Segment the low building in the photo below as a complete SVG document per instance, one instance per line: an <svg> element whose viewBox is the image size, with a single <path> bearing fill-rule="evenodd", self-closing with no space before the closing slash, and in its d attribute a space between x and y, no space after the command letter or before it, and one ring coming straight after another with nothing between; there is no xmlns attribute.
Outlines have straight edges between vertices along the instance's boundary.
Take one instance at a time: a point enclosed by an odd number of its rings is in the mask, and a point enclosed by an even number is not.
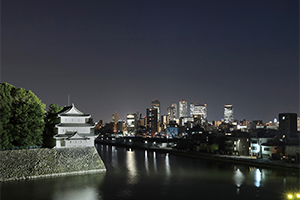
<svg viewBox="0 0 300 200"><path fill-rule="evenodd" d="M248 136L237 136L227 135L229 136L225 136L225 148L226 154L233 154L238 155L249 156L249 154L250 140Z"/></svg>
<svg viewBox="0 0 300 200"><path fill-rule="evenodd" d="M294 162L299 163L299 158L300 146L299 144L297 145L286 145L285 148L285 154L288 158L289 159Z"/></svg>
<svg viewBox="0 0 300 200"><path fill-rule="evenodd" d="M282 142L274 141L275 142L270 142L264 143L260 146L262 146L262 156L266 158L279 159L281 159L284 154L285 154L284 149L285 147L283 143Z"/></svg>
<svg viewBox="0 0 300 200"><path fill-rule="evenodd" d="M273 139L272 138L264 137L266 138L260 137L253 137L252 139L251 137L250 144L251 145L250 154L251 156L255 156L259 158L263 157L262 156L262 144L265 143L266 143Z"/></svg>
<svg viewBox="0 0 300 200"><path fill-rule="evenodd" d="M56 148L80 147L87 147L94 146L94 141L96 137L94 133L94 125L87 123L91 117L89 114L85 114L80 111L72 103L72 106L65 107L58 115L60 119L60 123L55 126L58 130L58 134L53 137L56 139Z"/></svg>

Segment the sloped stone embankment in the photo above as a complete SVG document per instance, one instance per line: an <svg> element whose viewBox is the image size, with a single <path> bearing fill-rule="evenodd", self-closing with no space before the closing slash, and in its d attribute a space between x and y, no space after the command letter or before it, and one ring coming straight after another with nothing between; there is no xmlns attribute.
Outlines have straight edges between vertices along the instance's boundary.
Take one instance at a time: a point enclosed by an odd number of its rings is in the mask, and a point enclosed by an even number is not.
<svg viewBox="0 0 300 200"><path fill-rule="evenodd" d="M86 173L91 173L95 172L106 171L105 166L97 151L94 147L82 147L80 148L67 148L55 149L57 148L49 149L38 149L14 150L0 151L0 181L20 180L25 179L42 177Z"/></svg>

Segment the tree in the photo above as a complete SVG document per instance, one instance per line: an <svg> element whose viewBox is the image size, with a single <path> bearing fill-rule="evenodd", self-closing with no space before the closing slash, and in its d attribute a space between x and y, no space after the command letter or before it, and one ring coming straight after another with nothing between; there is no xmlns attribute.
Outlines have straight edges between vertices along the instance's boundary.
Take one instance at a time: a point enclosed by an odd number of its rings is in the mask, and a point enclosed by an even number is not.
<svg viewBox="0 0 300 200"><path fill-rule="evenodd" d="M46 147L51 147L55 146L56 140L52 137L58 133L58 131L55 127L55 125L60 123L60 119L58 118L58 114L61 110L62 112L63 107L59 106L58 105L53 103L54 104L50 104L47 114L46 114L44 119L45 123L44 135L44 139L43 142Z"/></svg>
<svg viewBox="0 0 300 200"><path fill-rule="evenodd" d="M55 125L60 123L60 119L58 117L58 113L64 108L56 104L52 103L51 105L50 103L49 109L45 117L45 126L44 133L47 137L48 136L52 137L57 134L57 129L55 129Z"/></svg>
<svg viewBox="0 0 300 200"><path fill-rule="evenodd" d="M27 91L23 88L17 88L7 83L1 83L0 106L0 111L1 115L0 122L0 134L1 140L0 145L0 149L7 148L11 148L15 146L22 147L37 145L41 145L43 138L42 134L44 129L44 125L45 103L44 105L33 92L29 90Z"/></svg>

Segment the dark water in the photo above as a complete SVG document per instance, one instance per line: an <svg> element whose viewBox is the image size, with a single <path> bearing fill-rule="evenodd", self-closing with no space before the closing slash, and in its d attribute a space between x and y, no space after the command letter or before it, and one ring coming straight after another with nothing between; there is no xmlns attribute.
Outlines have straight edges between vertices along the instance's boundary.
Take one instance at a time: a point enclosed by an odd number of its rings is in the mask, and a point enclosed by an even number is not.
<svg viewBox="0 0 300 200"><path fill-rule="evenodd" d="M129 199L154 199L158 200L163 199L235 199L286 199L286 193L292 191L299 191L299 172L293 171L262 169L240 165L234 165L198 159L140 150L133 150L111 146L103 145L97 145L97 148L107 168L106 172L102 173L64 177L49 178L12 182L6 182L1 184L1 200L26 199L72 200Z"/></svg>

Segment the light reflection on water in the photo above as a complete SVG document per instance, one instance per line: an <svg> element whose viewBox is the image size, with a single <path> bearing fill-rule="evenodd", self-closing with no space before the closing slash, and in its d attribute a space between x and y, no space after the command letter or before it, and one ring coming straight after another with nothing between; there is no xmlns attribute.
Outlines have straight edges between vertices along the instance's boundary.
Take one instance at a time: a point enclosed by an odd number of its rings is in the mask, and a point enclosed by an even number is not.
<svg viewBox="0 0 300 200"><path fill-rule="evenodd" d="M75 200L84 199L95 200L126 199L154 199L158 200L173 199L241 199L245 200L260 199L283 199L282 193L291 190L299 189L299 173L280 170L256 168L240 165L236 165L214 161L203 160L195 158L190 158L155 152L151 151L135 150L105 145L97 145L98 150L107 168L106 173L100 173L89 175L84 175L12 182L3 183L1 187L1 200L26 199L61 200L70 199Z"/></svg>
<svg viewBox="0 0 300 200"><path fill-rule="evenodd" d="M262 179L262 175L260 174L262 174L260 170L261 169L255 169L255 178L254 185L259 188L260 187L260 183Z"/></svg>
<svg viewBox="0 0 300 200"><path fill-rule="evenodd" d="M101 200L103 198L100 196L98 196L97 192L98 191L92 188L82 188L84 189L72 190L64 191L60 191L60 190L55 192L53 198L53 199L58 200L62 199L67 200L81 200L86 199L93 200L97 199Z"/></svg>
<svg viewBox="0 0 300 200"><path fill-rule="evenodd" d="M126 161L126 165L128 170L128 174L127 183L130 184L136 184L138 181L138 175L136 167L136 161L134 153L135 153L134 151L130 150L128 152L127 150Z"/></svg>
<svg viewBox="0 0 300 200"><path fill-rule="evenodd" d="M130 187L119 184L122 192L126 196L136 199L141 198L138 188L143 192L142 188L156 188L154 193L157 194L155 198L162 199L170 194L174 198L186 195L179 190L190 190L190 188L194 188L192 193L199 193L198 195L210 195L215 198L227 196L232 199L254 199L264 199L268 198L279 199L285 177L289 177L290 181L290 185L294 185L293 187L299 187L299 177L292 175L281 170L274 170L235 165L192 158L181 157L163 153L159 153L145 150L135 150L131 151L127 151L125 155L118 155L121 159L123 156L126 161L125 171L127 171L126 179L127 185L134 185L134 187ZM204 188L200 194L197 188ZM107 155L106 152L101 152L100 155ZM109 162L109 157L104 158L104 160ZM214 190L219 190L219 192L214 192Z"/></svg>

